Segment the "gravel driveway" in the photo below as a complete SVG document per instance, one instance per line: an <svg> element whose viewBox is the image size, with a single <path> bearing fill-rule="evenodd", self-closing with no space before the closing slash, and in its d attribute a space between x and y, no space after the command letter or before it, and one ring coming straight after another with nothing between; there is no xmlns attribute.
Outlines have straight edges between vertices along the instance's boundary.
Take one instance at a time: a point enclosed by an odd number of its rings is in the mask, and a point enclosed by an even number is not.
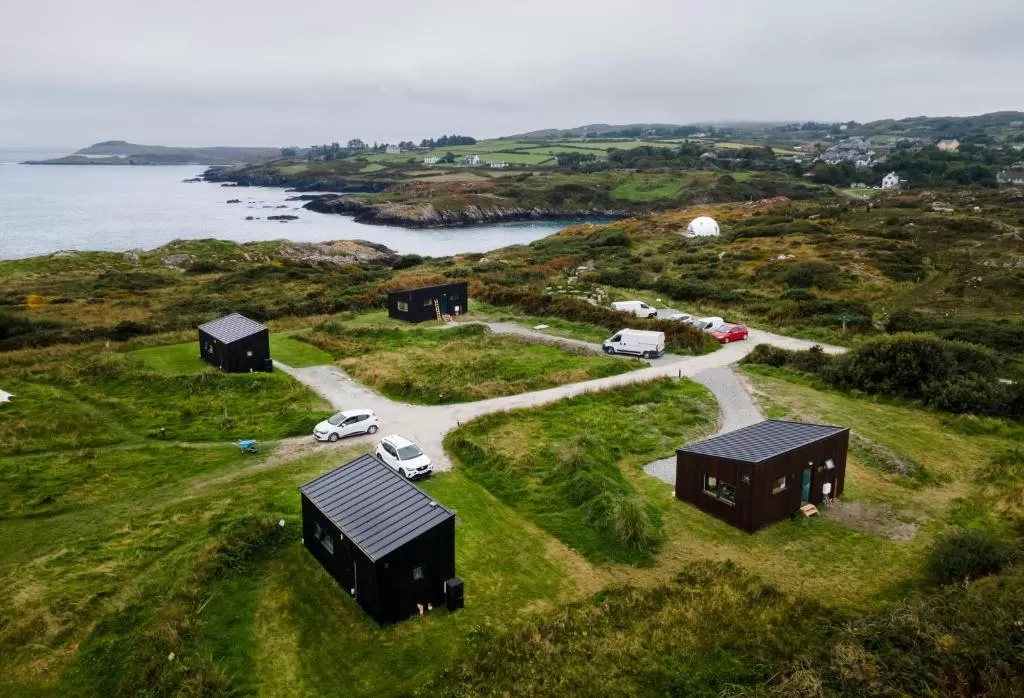
<svg viewBox="0 0 1024 698"><path fill-rule="evenodd" d="M722 430L729 430L760 420L760 414L729 366L745 356L759 342L792 349L807 349L815 343L750 329L750 341L730 343L714 353L698 356L681 356L669 354L647 362L650 366L631 372L527 393L472 402L441 406L415 405L393 401L352 380L344 371L333 365L293 368L275 361L275 366L304 384L323 397L336 409L368 408L374 410L381 422L378 437L361 436L346 438L345 443L366 443L369 450L379 437L398 432L419 444L432 459L437 471L448 471L453 467L442 446L443 436L461 423L491 412L538 406L576 395L669 376L689 377L707 386L722 406ZM600 352L600 345L571 339L556 337L510 323L485 323L497 334L510 334ZM839 347L825 347L830 354L846 351Z"/></svg>

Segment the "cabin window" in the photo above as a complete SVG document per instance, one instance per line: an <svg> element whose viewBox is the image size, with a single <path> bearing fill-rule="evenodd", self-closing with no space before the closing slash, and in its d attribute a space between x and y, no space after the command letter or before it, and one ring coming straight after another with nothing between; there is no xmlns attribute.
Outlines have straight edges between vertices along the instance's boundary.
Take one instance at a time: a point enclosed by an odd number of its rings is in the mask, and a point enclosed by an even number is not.
<svg viewBox="0 0 1024 698"><path fill-rule="evenodd" d="M314 522L314 536L328 552L332 555L334 554L334 543L332 538L323 530L318 522Z"/></svg>
<svg viewBox="0 0 1024 698"><path fill-rule="evenodd" d="M835 464L833 460L834 459L826 459L825 464L826 469L830 470L835 468Z"/></svg>
<svg viewBox="0 0 1024 698"><path fill-rule="evenodd" d="M424 307L429 307L433 305L435 299L429 298L425 299L424 300L424 304L423 302Z"/></svg>
<svg viewBox="0 0 1024 698"><path fill-rule="evenodd" d="M253 351L251 350L247 350L246 352L246 356L251 358L252 356L253 358Z"/></svg>
<svg viewBox="0 0 1024 698"><path fill-rule="evenodd" d="M398 311L403 312L409 312L409 306L407 302L403 301L397 301L396 306Z"/></svg>
<svg viewBox="0 0 1024 698"><path fill-rule="evenodd" d="M728 483L722 481L717 477L705 474L704 479L703 489L705 493L727 504L734 505L736 501L736 491L734 486Z"/></svg>
<svg viewBox="0 0 1024 698"><path fill-rule="evenodd" d="M772 488L772 494L777 494L781 492L786 490L787 484L787 476L782 476L774 481Z"/></svg>
<svg viewBox="0 0 1024 698"><path fill-rule="evenodd" d="M412 577L414 581L418 581L424 579L424 572L422 566L418 566L412 569Z"/></svg>

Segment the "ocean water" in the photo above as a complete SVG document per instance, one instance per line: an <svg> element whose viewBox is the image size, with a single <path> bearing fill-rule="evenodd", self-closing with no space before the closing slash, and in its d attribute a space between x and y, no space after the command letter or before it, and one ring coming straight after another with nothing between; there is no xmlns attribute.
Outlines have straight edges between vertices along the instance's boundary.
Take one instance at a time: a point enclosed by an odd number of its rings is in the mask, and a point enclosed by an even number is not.
<svg viewBox="0 0 1024 698"><path fill-rule="evenodd" d="M0 259L14 259L48 254L60 250L91 250L118 251L155 248L175 239L215 238L240 242L281 239L310 242L355 238L383 244L399 253L442 256L468 252L484 252L506 246L528 243L561 229L571 221L520 222L445 229L412 229L356 223L349 217L332 214L321 214L301 209L302 202L285 201L291 194L280 188L230 188L211 183L182 183L183 179L198 176L204 168L188 166L32 166L16 164L25 160L58 157L74 150L0 149ZM295 214L300 219L283 223L265 220L268 215ZM238 198L243 203L227 205L226 200ZM264 219L245 221L246 215Z"/></svg>

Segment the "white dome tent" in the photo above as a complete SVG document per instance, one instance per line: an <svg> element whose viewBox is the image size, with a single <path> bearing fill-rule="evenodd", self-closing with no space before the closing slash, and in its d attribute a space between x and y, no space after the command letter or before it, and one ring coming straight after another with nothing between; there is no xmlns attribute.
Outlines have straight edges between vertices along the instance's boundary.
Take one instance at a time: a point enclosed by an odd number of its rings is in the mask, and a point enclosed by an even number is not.
<svg viewBox="0 0 1024 698"><path fill-rule="evenodd" d="M707 237L720 235L720 230L719 225L714 218L707 216L701 216L692 220L688 225L684 234L687 237Z"/></svg>

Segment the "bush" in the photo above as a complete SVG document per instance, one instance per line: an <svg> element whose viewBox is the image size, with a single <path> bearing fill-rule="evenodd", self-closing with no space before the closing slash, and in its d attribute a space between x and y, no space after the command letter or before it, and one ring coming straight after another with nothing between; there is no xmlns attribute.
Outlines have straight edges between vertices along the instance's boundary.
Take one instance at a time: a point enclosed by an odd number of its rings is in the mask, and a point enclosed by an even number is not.
<svg viewBox="0 0 1024 698"><path fill-rule="evenodd" d="M774 274L774 278L780 283L792 288L808 289L814 287L824 290L838 290L848 285L849 280L846 274L837 266L829 263L812 261L807 261L788 265Z"/></svg>
<svg viewBox="0 0 1024 698"><path fill-rule="evenodd" d="M927 578L932 584L939 585L968 581L999 572L1010 563L1009 547L990 534L977 531L960 529L945 534L933 544L926 563Z"/></svg>

